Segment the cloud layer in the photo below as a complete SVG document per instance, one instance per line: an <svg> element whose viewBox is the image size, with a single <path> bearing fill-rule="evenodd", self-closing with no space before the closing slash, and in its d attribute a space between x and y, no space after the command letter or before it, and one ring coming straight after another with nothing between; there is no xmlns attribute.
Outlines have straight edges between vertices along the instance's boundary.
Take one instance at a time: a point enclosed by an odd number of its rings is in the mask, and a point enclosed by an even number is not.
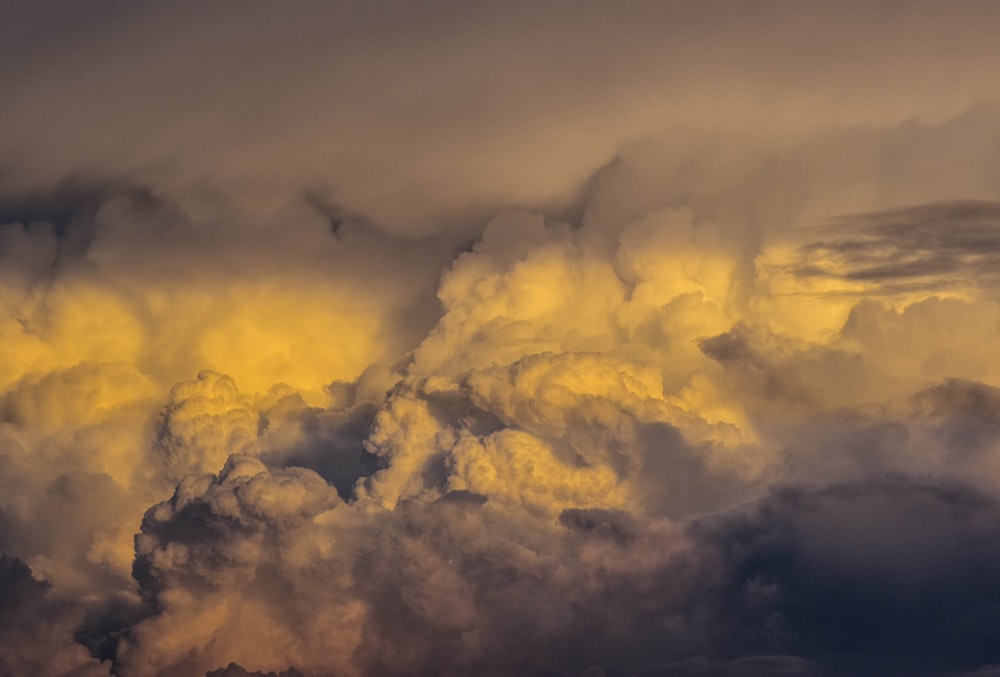
<svg viewBox="0 0 1000 677"><path fill-rule="evenodd" d="M622 675L725 676L984 675L1000 662L1000 608L996 604L1000 479L1000 296L995 267L1000 249L1000 113L995 75L997 4L969 3L585 3L306 3L294 9L263 3L6 3L0 10L0 73L7 96L0 124L0 674L167 676Z"/></svg>

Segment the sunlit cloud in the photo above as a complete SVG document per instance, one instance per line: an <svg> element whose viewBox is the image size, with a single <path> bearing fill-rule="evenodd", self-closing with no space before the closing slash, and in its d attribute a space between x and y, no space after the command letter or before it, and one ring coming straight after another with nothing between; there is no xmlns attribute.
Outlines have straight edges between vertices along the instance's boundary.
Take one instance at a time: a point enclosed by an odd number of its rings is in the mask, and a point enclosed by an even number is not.
<svg viewBox="0 0 1000 677"><path fill-rule="evenodd" d="M222 3L9 3L0 9L0 130L0 674L124 677L642 675L702 676L793 675L987 675L999 661L995 596L1000 485L1000 277L1000 95L995 3L656 3L301 3Z"/></svg>

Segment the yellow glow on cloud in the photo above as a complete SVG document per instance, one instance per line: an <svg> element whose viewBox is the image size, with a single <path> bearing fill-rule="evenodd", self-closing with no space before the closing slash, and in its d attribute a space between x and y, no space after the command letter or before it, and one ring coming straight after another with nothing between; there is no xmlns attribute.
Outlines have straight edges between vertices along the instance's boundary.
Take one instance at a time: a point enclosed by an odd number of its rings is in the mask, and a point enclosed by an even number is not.
<svg viewBox="0 0 1000 677"><path fill-rule="evenodd" d="M285 383L302 392L310 403L320 405L327 401L322 388L335 380L353 381L363 369L383 356L378 340L381 318L377 313L360 306L354 307L342 291L321 285L302 284L291 288L276 288L272 285L251 283L228 291L216 315L209 320L200 340L200 350L205 366L233 377L244 392L264 392L276 383Z"/></svg>
<svg viewBox="0 0 1000 677"><path fill-rule="evenodd" d="M627 504L629 494L611 469L602 465L574 466L558 458L549 445L530 434L513 430L505 430L492 435L480 442L471 437L462 437L452 449L452 462L449 486L453 489L470 490L502 503L548 514L554 517L567 508L594 507L619 508Z"/></svg>

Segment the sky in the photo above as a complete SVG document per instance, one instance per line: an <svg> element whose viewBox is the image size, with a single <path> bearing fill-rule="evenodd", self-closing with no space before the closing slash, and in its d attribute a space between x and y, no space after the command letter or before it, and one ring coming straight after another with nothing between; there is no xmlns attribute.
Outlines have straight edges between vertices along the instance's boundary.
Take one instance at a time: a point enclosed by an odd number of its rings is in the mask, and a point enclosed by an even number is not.
<svg viewBox="0 0 1000 677"><path fill-rule="evenodd" d="M1000 3L988 1L454 1L0 0L0 675L70 677L993 677L1000 674L1000 83Z"/></svg>

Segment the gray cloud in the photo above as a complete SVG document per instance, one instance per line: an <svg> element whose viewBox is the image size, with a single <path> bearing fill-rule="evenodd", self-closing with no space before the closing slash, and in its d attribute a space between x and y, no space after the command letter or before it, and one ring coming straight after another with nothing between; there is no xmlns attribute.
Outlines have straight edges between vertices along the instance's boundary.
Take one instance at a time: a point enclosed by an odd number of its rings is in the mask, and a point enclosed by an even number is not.
<svg viewBox="0 0 1000 677"><path fill-rule="evenodd" d="M881 5L772 2L753 10L723 2L632 6L514 3L499 7L436 2L419 6L304 3L293 11L265 4L151 2L129 6L98 2L70 7L58 1L4 6L4 81L10 84L4 114L5 193L13 197L69 181L138 183L160 192L191 195L211 183L258 207L306 191L325 195L398 231L438 229L441 223L513 204L538 206L565 201L595 168L613 158L622 144L671 124L701 128L815 128L823 125L895 122L919 114L940 120L998 92L989 64L997 56L989 28L998 16L992 3L968 1L960 12L935 2L885 3Z"/></svg>
<svg viewBox="0 0 1000 677"><path fill-rule="evenodd" d="M746 674L939 675L996 661L994 617L1000 612L990 596L999 555L990 536L1000 518L995 497L959 483L900 477L811 488L783 487L757 503L693 520L685 530L612 510L566 510L556 526L525 522L480 500L450 499L427 505L408 504L357 530L355 518L327 519L319 529L305 521L320 505L301 511L309 502L253 505L253 485L276 481L280 475L247 475L235 462L201 497L182 487L171 503L150 511L142 539L156 539L154 549L141 548L137 576L161 614L134 629L134 641L157 643L157 634L197 608L170 593L175 585L204 596L237 595L242 604L264 604L268 615L334 619L361 604L363 623L353 645L330 647L327 634L310 650L340 653L339 664L327 655L319 665L370 674L596 674L742 675ZM225 625L203 630L204 653L184 657L184 669L226 660L222 646L238 647ZM324 547L332 543L338 553L291 569L298 552ZM301 627L298 664L309 674L324 674L302 643L311 632ZM283 521L282 541L268 540L265 534ZM254 619L229 618L253 635ZM125 652L125 674L143 674ZM332 611L335 618L315 617L317 607ZM181 563L167 552L187 553ZM309 482L294 489L299 498ZM267 590L285 590L278 598Z"/></svg>
<svg viewBox="0 0 1000 677"><path fill-rule="evenodd" d="M825 276L870 283L885 291L936 290L959 288L984 288L995 293L997 258L1000 247L1000 207L991 201L924 205L882 213L846 217L829 227L829 237L803 245L799 251L805 263L794 272L800 276Z"/></svg>
<svg viewBox="0 0 1000 677"><path fill-rule="evenodd" d="M718 592L733 634L725 646L743 645L743 651L768 650L818 657L835 674L934 674L995 662L995 621L998 611L985 591L991 587L997 553L989 536L998 514L995 498L962 485L928 480L898 478L808 490L782 489L744 515L721 515L695 524L697 538L717 550L725 580Z"/></svg>
<svg viewBox="0 0 1000 677"><path fill-rule="evenodd" d="M107 663L103 665L90 657L84 647L73 641L73 630L82 620L83 611L80 601L53 596L50 585L36 579L31 570L21 559L3 554L0 558L0 671L7 675L52 673L77 677L95 677L99 675L109 675Z"/></svg>

